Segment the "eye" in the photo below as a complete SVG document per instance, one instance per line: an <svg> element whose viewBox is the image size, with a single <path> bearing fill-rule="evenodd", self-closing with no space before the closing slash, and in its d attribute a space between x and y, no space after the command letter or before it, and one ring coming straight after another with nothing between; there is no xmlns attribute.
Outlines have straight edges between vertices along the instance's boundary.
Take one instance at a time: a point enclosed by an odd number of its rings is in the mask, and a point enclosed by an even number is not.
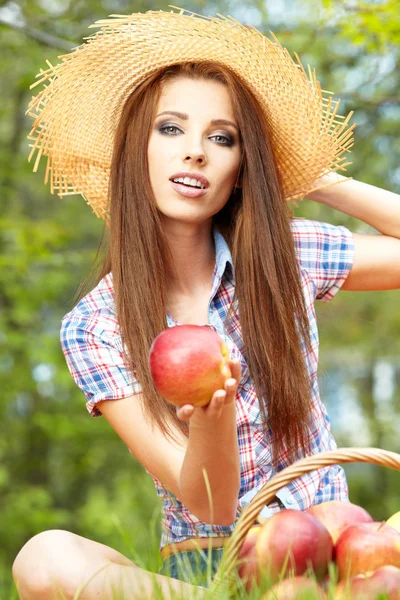
<svg viewBox="0 0 400 600"><path fill-rule="evenodd" d="M215 135L210 137L217 138L219 138L220 141L217 142L221 145L233 146L233 141L231 137L229 137L219 134ZM222 143L221 141L222 139Z"/></svg>
<svg viewBox="0 0 400 600"><path fill-rule="evenodd" d="M169 124L164 124L160 126L159 125L158 130L162 135L175 136L182 132L177 126ZM218 145L232 146L234 141L231 136L228 136L220 134L215 135L210 137L210 139L216 139Z"/></svg>
<svg viewBox="0 0 400 600"><path fill-rule="evenodd" d="M159 128L159 132L165 135L178 135L172 131L170 130L179 131L177 132L181 131L175 126L171 125L164 125L160 127Z"/></svg>

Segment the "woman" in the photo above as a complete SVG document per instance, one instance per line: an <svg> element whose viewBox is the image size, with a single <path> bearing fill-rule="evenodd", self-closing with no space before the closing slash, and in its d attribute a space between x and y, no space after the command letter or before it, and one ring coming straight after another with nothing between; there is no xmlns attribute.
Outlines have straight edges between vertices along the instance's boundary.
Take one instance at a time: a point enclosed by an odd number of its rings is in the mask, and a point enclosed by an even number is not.
<svg viewBox="0 0 400 600"><path fill-rule="evenodd" d="M206 592L176 579L185 577L178 558L193 567L199 547L203 552L202 572L208 555L215 571L241 510L274 473L300 457L335 447L326 410L319 397L317 377L318 338L313 300L330 300L340 288L351 290L393 289L400 286L400 214L397 195L330 173L347 146L342 131L330 132L331 147L323 155L323 130L317 128L313 145L303 134L311 131L299 108L296 127L283 128L294 95L270 97L266 106L246 73L237 64L210 60L220 46L215 41L209 56L200 61L165 58L166 64L139 77L124 98L120 92L120 112L113 136L113 152L108 176L110 205L101 204L98 180L102 176L99 144L89 161L76 150L73 126L85 129L89 147L96 133L78 117L67 125L69 140L59 138L60 154L55 149L58 135L53 135L52 176L62 162L66 182L58 181L58 190L68 192L68 183L85 190L92 206L109 224L109 241L97 283L62 320L61 343L72 376L85 395L90 415L104 417L152 477L163 504L161 551L164 561L161 575L148 574L112 548L61 530L42 532L27 542L14 561L13 574L22 598L50 598L56 586L71 599L80 584L84 587L83 599L98 598L118 585L125 598L151 598L154 579L167 599L170 587L188 598ZM147 366L150 343L163 328L189 323L211 327L223 337L230 351L232 376L204 408L196 408L190 403L176 410L155 392ZM266 517L284 508L303 510L314 504L334 499L349 500L343 468L336 466L312 472L284 487L263 513ZM382 233L378 236L353 235L343 227L291 218L285 198L305 196L363 220ZM116 112L108 110L108 122L104 122L91 104L92 127L106 133ZM208 499L204 469L211 489L212 508ZM64 82L63 92L80 88ZM174 19L173 25L179 33L182 21ZM322 177L313 183L313 170ZM104 61L99 68L105 80ZM307 86L310 104L314 98ZM125 73L121 59L119 73ZM90 197L90 185L97 187ZM257 88L265 91L266 81Z"/></svg>

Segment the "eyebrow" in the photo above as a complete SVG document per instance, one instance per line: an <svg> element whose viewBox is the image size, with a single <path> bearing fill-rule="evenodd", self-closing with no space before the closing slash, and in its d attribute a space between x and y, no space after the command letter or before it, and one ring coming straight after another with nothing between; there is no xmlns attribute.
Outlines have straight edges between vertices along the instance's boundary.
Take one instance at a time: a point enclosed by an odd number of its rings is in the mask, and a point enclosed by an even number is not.
<svg viewBox="0 0 400 600"><path fill-rule="evenodd" d="M175 111L164 111L160 113L159 113L156 118L162 115L168 114L173 115L183 120L188 120L189 118L188 114ZM228 125L232 126L238 130L239 130L238 126L232 122L228 120L222 119L215 119L211 120L211 125Z"/></svg>

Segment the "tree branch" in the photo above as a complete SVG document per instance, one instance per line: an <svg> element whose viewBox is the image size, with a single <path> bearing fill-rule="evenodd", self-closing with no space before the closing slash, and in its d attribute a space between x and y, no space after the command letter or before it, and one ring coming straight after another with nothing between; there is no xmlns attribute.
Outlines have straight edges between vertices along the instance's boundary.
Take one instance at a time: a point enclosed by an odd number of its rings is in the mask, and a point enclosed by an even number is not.
<svg viewBox="0 0 400 600"><path fill-rule="evenodd" d="M70 42L53 35L31 28L26 25L21 25L17 23L6 20L0 17L0 23L7 26L20 31L26 35L26 36L36 40L37 41L42 44L54 48L59 48L63 50L70 51L73 47L79 45L75 42Z"/></svg>
<svg viewBox="0 0 400 600"><path fill-rule="evenodd" d="M400 100L398 96L389 97L373 98L362 98L355 94L342 94L338 93L338 97L342 100L350 100L358 105L366 105L378 108L383 105L387 105L387 104L396 106L400 105Z"/></svg>

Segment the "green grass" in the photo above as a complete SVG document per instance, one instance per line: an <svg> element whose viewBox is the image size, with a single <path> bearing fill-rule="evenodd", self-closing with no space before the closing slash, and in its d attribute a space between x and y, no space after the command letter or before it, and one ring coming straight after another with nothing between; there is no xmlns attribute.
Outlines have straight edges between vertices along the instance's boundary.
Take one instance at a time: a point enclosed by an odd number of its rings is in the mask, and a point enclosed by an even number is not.
<svg viewBox="0 0 400 600"><path fill-rule="evenodd" d="M238 600L261 600L271 585L266 576L258 587L253 587L251 591L247 592L244 588L243 584L234 572L233 579L236 585L236 591L232 595L231 588L223 571L219 570L220 580L221 582L218 588L218 592L214 589L206 591L202 590L203 596L194 593L190 595L190 599L196 600L197 597L201 597L205 600L231 600L234 598ZM18 596L15 586L9 573L8 590L6 585L3 585L4 594L0 596L0 600L17 600ZM334 600L333 592L337 579L336 566L332 563L329 568L330 582L327 592L327 596L328 600ZM190 565L184 564L181 560L182 568L186 580L195 585L199 577L199 571L192 569ZM123 595L115 588L110 599L110 595L104 596L104 600L132 600L131 596ZM157 600L164 600L164 597L155 580L152 599ZM189 596L171 592L171 600L187 600ZM303 594L299 595L299 600L316 600L316 596L311 593L307 594ZM61 592L55 591L53 600L67 600L66 596ZM73 600L83 600L82 593L84 593L83 588L77 590ZM158 546L154 546L154 563L159 564L159 557ZM211 563L209 559L208 564L208 580L210 585L212 585ZM6 584L7 575L4 570L0 571L1 577L1 583ZM379 595L379 600L390 600L388 595ZM314 578L313 573L309 573L310 578ZM135 596L135 600L143 596ZM142 565L148 570L148 565Z"/></svg>
<svg viewBox="0 0 400 600"><path fill-rule="evenodd" d="M254 587L250 592L246 592L241 581L237 577L233 577L237 585L236 593L232 596L231 589L222 572L221 574L221 583L218 587L218 592L212 589L206 592L203 590L204 595L200 596L206 600L230 600L233 598L240 600L260 600L265 593L271 586L266 577L259 587ZM185 580L195 585L201 576L198 572L182 564L182 568L185 574ZM11 579L10 574L9 591L0 600L17 600L18 596L15 586ZM111 598L104 596L104 600L132 600L132 597L121 594L118 589L114 589ZM155 580L154 585L154 591L152 594L152 599L157 600L165 600L161 591ZM53 600L68 600L62 591L55 591ZM189 599L187 595L183 596L177 593L171 592L171 599L178 600ZM83 588L77 590L73 600L78 600L83 597L80 595L85 592ZM301 596L301 600L315 600L314 596L311 594L307 596ZM211 565L209 562L209 582L212 586ZM195 592L190 595L190 600L195 600L197 596ZM141 597L135 595L135 600Z"/></svg>
<svg viewBox="0 0 400 600"><path fill-rule="evenodd" d="M204 592L204 600L232 600L233 598L239 600L261 600L271 585L266 576L260 586L252 588L251 592L246 592L240 579L236 576L233 577L238 587L233 595L231 589L222 571L221 574L221 584L218 588L218 592L211 590ZM0 600L17 600L18 595L10 573L8 589L7 586L3 586L4 594L0 596ZM334 600L333 591L337 579L335 565L330 564L330 583L327 592L327 596L328 600ZM185 571L185 579L195 585L199 577L199 573L184 565L182 566ZM114 589L112 596L104 596L104 600L132 600L132 596L121 595L118 591L118 589ZM154 582L154 590L152 594L152 599L157 600L164 600L162 593L156 582ZM188 600L188 595L183 596L177 593L171 592L171 600ZM299 600L316 600L316 596L311 593L307 594L303 594L299 595ZM53 600L67 600L66 596L61 591L54 594ZM78 589L73 600L79 600L81 597L82 589ZM390 600L388 595L382 594L378 596L377 600ZM197 593L190 594L190 600L196 600ZM209 582L212 583L211 574L211 565L209 565ZM158 559L158 549L155 549L155 559ZM2 572L3 579L1 580L4 585L5 572ZM135 600L140 598L142 596L135 596ZM313 578L312 573L309 577ZM350 595L348 600L351 600Z"/></svg>
<svg viewBox="0 0 400 600"><path fill-rule="evenodd" d="M199 589L202 595L194 593L190 596L190 600L202 597L206 600L230 600L234 598L238 600L261 600L271 585L266 574L260 585L252 588L248 593L245 589L243 583L234 570L232 577L236 592L232 594L232 588L224 571L224 564L222 563L218 571L220 583L217 591L212 587L214 582L210 556L207 562L207 579L210 590ZM148 552L143 553L143 547L139 553L133 545L131 536L126 533L117 517L112 520L125 549L123 553L137 565L147 571L157 574L162 563L159 551L159 535L157 514L156 512L146 528L148 535ZM11 575L11 566L6 568L0 564L0 600L17 600L18 596L16 588ZM198 569L194 569L179 556L178 560L180 563L184 579L194 585L198 584L202 575ZM327 600L334 600L333 592L337 579L336 566L332 563L329 569L330 581L327 592ZM111 598L104 596L104 600L132 600L132 596L127 596L120 593L118 589L114 589ZM158 586L155 580L151 599L158 600L164 600L165 597ZM84 586L76 591L74 600L87 600L87 596L84 596ZM176 600L189 599L188 595L183 596L180 594L171 592L171 599ZM55 591L53 600L67 600L64 593ZM316 600L312 593L306 594L299 595L299 600ZM388 595L380 595L378 600L389 600ZM135 600L141 600L142 596L135 596ZM313 573L309 573L310 578L314 578ZM199 559L201 551L198 551ZM202 585L206 585L203 580Z"/></svg>

